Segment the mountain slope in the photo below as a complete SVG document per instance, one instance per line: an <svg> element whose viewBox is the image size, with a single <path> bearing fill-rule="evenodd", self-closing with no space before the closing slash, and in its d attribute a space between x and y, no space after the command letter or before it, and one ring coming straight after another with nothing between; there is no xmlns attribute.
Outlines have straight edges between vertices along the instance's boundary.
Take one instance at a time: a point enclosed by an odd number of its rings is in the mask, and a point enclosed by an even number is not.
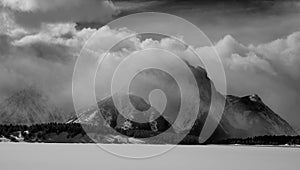
<svg viewBox="0 0 300 170"><path fill-rule="evenodd" d="M229 95L227 97L227 101L223 118L221 124L225 130L230 132L230 137L249 137L267 135L296 135L296 133L292 127L283 119L273 111L269 107L265 105L259 96L255 95L240 97Z"/></svg>
<svg viewBox="0 0 300 170"><path fill-rule="evenodd" d="M65 115L58 109L54 105L50 103L46 95L34 88L32 87L17 92L10 97L3 101L0 105L0 123L3 124L27 124L27 125L40 123L57 122L64 122L66 119Z"/></svg>
<svg viewBox="0 0 300 170"><path fill-rule="evenodd" d="M119 113L119 112L115 106L112 97L107 98L102 100L98 102L98 107L93 107L86 111L82 113L77 117L68 121L68 123L81 123L94 125L99 126L103 126L102 125L116 129L121 129L125 130L136 129L154 131L154 132L159 131L164 131L170 128L171 124L162 116L160 114L155 108L151 106L147 103L140 97L133 95L118 95L117 97L119 105L123 108L122 113L127 114L126 117ZM136 110L132 111L130 107L128 107L128 102L125 98L129 97L131 103Z"/></svg>

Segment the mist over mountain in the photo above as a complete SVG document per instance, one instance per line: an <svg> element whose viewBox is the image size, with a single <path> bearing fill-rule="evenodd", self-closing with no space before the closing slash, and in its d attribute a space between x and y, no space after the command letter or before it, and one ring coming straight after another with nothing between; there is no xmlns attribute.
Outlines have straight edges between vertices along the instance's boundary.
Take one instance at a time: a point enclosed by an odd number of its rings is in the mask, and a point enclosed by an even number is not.
<svg viewBox="0 0 300 170"><path fill-rule="evenodd" d="M28 125L41 123L58 122L64 122L67 120L68 114L64 112L55 106L49 99L46 94L45 94L34 87L30 87L23 90L19 91L15 93L10 97L3 101L0 105L0 124L23 124Z"/></svg>

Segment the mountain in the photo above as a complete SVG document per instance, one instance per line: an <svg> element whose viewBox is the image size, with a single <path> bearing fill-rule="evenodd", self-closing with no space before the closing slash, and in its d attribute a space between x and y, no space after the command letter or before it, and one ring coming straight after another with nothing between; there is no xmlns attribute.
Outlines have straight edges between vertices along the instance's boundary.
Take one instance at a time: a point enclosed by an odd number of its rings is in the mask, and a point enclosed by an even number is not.
<svg viewBox="0 0 300 170"><path fill-rule="evenodd" d="M215 115L207 115L210 108L214 109L220 106L221 100L226 101L224 113L219 124L209 140L217 140L229 138L242 138L267 135L296 135L295 131L286 121L264 104L260 97L255 95L240 97L231 95L223 96L217 91L207 75L206 71L202 67L189 66L196 79L199 91L199 94L194 94L200 96L199 111L194 123L191 114L193 106L185 107L186 114L182 117L177 117L176 110L179 106L176 96L172 98L174 90L165 80L164 74L160 74L154 71L148 72L145 76L155 77L157 81L164 89L168 89L170 93L165 94L168 100L165 111L161 113L155 108L149 104L145 98L132 94L124 94L118 93L113 96L108 97L99 101L97 108L95 106L83 111L77 116L67 120L67 115L54 106L46 95L42 92L33 87L17 92L0 104L0 124L27 124L25 125L53 122L79 123L100 126L110 127L119 131L124 132L132 130L137 130L148 131L157 133L166 131L177 134L190 130L189 136L199 136L205 122L209 118L216 119ZM216 94L215 102L211 102L211 93ZM121 109L121 115L116 106ZM142 88L150 90L147 86ZM143 87L148 84L142 83ZM130 107L130 102L134 108ZM193 98L192 95L187 97Z"/></svg>
<svg viewBox="0 0 300 170"><path fill-rule="evenodd" d="M253 95L242 97L233 96L233 95L224 96L217 92L213 84L208 77L206 71L200 67L189 66L194 75L198 85L200 100L200 109L197 118L192 127L189 134L195 136L199 135L206 120L208 115L209 108L219 107L218 101L226 100L225 109L220 122L217 128L209 140L219 140L229 138L242 138L266 135L296 135L296 133L292 127L283 119L262 102L259 96ZM129 121L120 114L113 103L113 97L109 97L98 102L98 108L92 108L85 112L82 112L78 118L75 118L69 122L92 124L104 124L113 128L122 128L126 130L131 129L165 131L173 122L176 115L172 117L173 112L171 113L163 113L166 115L160 116L154 121L149 118L159 115L158 114L157 110L147 103L143 98L129 94L130 102L140 112L134 113L125 106L129 103L123 102L126 95L118 95L117 99L124 106L122 111L129 115L133 119L141 119L149 120L150 123L146 124L138 124L133 121ZM183 131L189 126L186 122L190 122L191 118L179 119L176 126ZM216 93L216 102L211 103L211 94ZM173 129L173 132L180 133L180 130ZM154 124L157 127L153 127Z"/></svg>
<svg viewBox="0 0 300 170"><path fill-rule="evenodd" d="M213 108L218 106L218 101L225 99L225 105L224 112L222 116L221 120L217 128L211 138L213 139L228 138L243 138L256 136L271 135L295 135L297 134L290 124L283 119L266 105L263 102L257 94L241 97L231 95L223 96L218 92L216 90L212 81L208 78L205 70L201 67L197 67L189 66L197 80L201 100L203 104L202 107L205 110L200 111L198 118L192 130L193 131L196 126L196 132L199 132L199 129L202 129L202 126L207 118L207 113L209 106ZM210 95L212 93L216 93L216 103L210 103L211 100ZM197 122L201 126L197 126Z"/></svg>
<svg viewBox="0 0 300 170"><path fill-rule="evenodd" d="M33 124L53 122L65 122L66 118L65 114L57 108L50 102L48 97L42 92L33 87L28 88L15 93L10 97L3 101L0 105L0 124L24 124L28 125Z"/></svg>
<svg viewBox="0 0 300 170"><path fill-rule="evenodd" d="M228 138L244 138L257 136L272 135L289 135L289 136L297 134L293 128L283 119L266 105L263 102L259 96L255 94L247 96L240 97L229 95L226 98L226 104L224 114L219 126L218 129L222 129L224 131L224 135Z"/></svg>

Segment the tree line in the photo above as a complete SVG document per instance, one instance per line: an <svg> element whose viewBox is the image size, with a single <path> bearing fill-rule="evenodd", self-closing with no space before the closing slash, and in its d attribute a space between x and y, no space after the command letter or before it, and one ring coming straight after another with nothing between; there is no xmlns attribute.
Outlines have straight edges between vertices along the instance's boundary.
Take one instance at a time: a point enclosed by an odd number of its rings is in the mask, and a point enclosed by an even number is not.
<svg viewBox="0 0 300 170"><path fill-rule="evenodd" d="M66 138L73 138L79 135L82 137L90 136L86 134L101 135L103 136L108 135L122 135L126 137L131 137L140 139L152 144L178 144L173 142L176 141L181 141L179 144L197 144L198 140L197 136L188 135L183 138L179 135L175 133L169 132L164 132L164 135L160 135L161 132L158 132L146 130L131 129L125 130L121 128L113 128L105 126L97 126L85 124L75 123L43 123L45 124L23 125L12 125L14 124L6 125L0 125L0 137L4 137L14 142L19 142L16 138L20 135L23 137L25 142L48 142L47 135L52 134L57 136L64 132L68 134ZM84 140L87 142L93 142L91 139L89 140ZM65 142L67 143L71 140L67 140ZM54 143L59 141L53 141ZM64 142L63 140L58 142Z"/></svg>
<svg viewBox="0 0 300 170"><path fill-rule="evenodd" d="M180 141L179 144L188 145L192 145L199 144L197 136L190 135L182 136L178 134L171 132L164 132L164 135L160 135L161 132L154 131L144 130L131 129L125 130L121 128L113 128L102 125L97 126L93 125L84 124L76 123L43 123L45 124L23 125L0 125L0 137L4 137L14 142L19 142L15 137L21 136L25 142L49 142L48 138L50 133L54 137L63 133L67 134L65 141L55 141L55 138L50 142L63 142L67 143L73 140L68 140L77 137L79 142L85 142L90 143L94 141L88 137L91 134L100 136L111 135L123 135L126 137L131 137L143 140L147 143L154 144L178 144L176 142ZM231 144L254 145L300 145L300 136L272 136L260 136L245 138L236 138L213 141L205 144ZM86 138L83 140L80 138Z"/></svg>
<svg viewBox="0 0 300 170"><path fill-rule="evenodd" d="M300 145L300 136L288 136L282 135L278 136L272 135L266 135L264 136L258 136L246 138L245 139L241 138L228 139L222 140L215 142L215 144L233 144L252 145Z"/></svg>

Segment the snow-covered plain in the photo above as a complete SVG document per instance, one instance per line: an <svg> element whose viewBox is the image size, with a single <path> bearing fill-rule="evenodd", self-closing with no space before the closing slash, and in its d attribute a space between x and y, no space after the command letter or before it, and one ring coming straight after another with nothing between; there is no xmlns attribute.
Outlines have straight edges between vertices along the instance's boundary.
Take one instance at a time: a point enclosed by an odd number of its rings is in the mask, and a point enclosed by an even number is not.
<svg viewBox="0 0 300 170"><path fill-rule="evenodd" d="M141 169L145 170L162 169L170 169L175 170L179 169L192 170L210 169L227 170L276 170L298 170L300 166L300 148L280 147L262 147L240 146L217 146L213 145L207 146L177 146L165 154L155 157L147 159L127 159L115 156L104 151L94 144L44 144L36 143L32 144L26 143L0 143L0 170L7 170L76 170L92 170L97 169L101 170L128 169ZM136 147L142 147L156 149L159 147L168 147L166 146L132 145L119 145L115 144L109 147L114 147L122 149L126 148L131 149L134 153Z"/></svg>

